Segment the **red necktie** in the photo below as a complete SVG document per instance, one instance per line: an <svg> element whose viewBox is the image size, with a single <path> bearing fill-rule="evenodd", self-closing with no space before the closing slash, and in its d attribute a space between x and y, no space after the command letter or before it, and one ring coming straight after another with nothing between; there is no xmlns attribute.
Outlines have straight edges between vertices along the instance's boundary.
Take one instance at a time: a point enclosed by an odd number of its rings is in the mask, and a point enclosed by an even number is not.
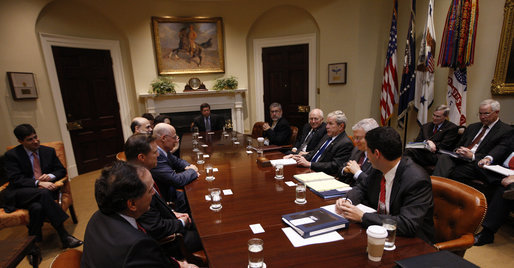
<svg viewBox="0 0 514 268"><path fill-rule="evenodd" d="M486 126L485 125L482 129L482 130L479 135L475 138L469 146L467 146L468 149L472 149L476 144L480 142L481 138L483 137L488 127Z"/></svg>
<svg viewBox="0 0 514 268"><path fill-rule="evenodd" d="M136 222L138 229L139 230L146 234L147 233L145 229L137 222Z"/></svg>
<svg viewBox="0 0 514 268"><path fill-rule="evenodd" d="M34 152L32 153L33 157L33 171L35 179L38 180L42 173L40 165L40 161L38 157L37 153Z"/></svg>
<svg viewBox="0 0 514 268"><path fill-rule="evenodd" d="M438 125L434 126L433 133L434 136L436 134L438 130L438 126L436 126Z"/></svg>
<svg viewBox="0 0 514 268"><path fill-rule="evenodd" d="M386 191L385 182L385 178L386 177L382 176L381 183L380 194L379 198L379 202L378 206L377 211L379 214L387 214L386 209Z"/></svg>
<svg viewBox="0 0 514 268"><path fill-rule="evenodd" d="M359 166L363 166L361 165L363 164L365 157L364 153L363 156L362 154L359 160L358 163Z"/></svg>
<svg viewBox="0 0 514 268"><path fill-rule="evenodd" d="M154 180L154 185L153 183L154 188L157 192L159 196L163 196L162 195L159 188L155 182Z"/></svg>
<svg viewBox="0 0 514 268"><path fill-rule="evenodd" d="M511 156L511 160L510 158L509 165L508 163L510 169L514 169L514 155L512 158Z"/></svg>

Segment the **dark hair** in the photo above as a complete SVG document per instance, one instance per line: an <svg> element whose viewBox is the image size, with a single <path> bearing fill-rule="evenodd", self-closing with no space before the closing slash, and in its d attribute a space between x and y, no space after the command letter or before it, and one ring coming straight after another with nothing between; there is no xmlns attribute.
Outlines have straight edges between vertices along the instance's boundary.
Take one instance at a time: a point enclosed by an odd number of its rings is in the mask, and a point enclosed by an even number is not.
<svg viewBox="0 0 514 268"><path fill-rule="evenodd" d="M148 119L149 121L154 120L154 116L152 114L148 113L145 113L141 116L144 118Z"/></svg>
<svg viewBox="0 0 514 268"><path fill-rule="evenodd" d="M115 161L112 166L103 169L101 175L95 182L95 198L100 211L107 214L121 213L127 209L127 200L139 198L147 191L146 186L139 177L138 168L144 168L134 166L126 162L120 161Z"/></svg>
<svg viewBox="0 0 514 268"><path fill-rule="evenodd" d="M389 127L379 127L366 132L365 138L367 146L372 152L376 149L381 152L381 153L386 159L391 161L398 158L402 156L402 144L400 136L393 128Z"/></svg>
<svg viewBox="0 0 514 268"><path fill-rule="evenodd" d="M36 134L36 132L34 128L29 124L20 124L15 128L13 132L17 139L22 141L27 137L33 134Z"/></svg>
<svg viewBox="0 0 514 268"><path fill-rule="evenodd" d="M200 110L201 112L204 108L208 107L210 109L211 108L209 104L207 103L202 103L200 106Z"/></svg>
<svg viewBox="0 0 514 268"><path fill-rule="evenodd" d="M153 136L148 134L135 134L128 138L124 145L124 150L126 157L127 161L131 161L137 159L138 154L148 154L151 150L151 143L157 139Z"/></svg>
<svg viewBox="0 0 514 268"><path fill-rule="evenodd" d="M139 126L140 125L138 121L137 120L133 120L131 123L130 128L133 134L134 132L135 134L135 127Z"/></svg>
<svg viewBox="0 0 514 268"><path fill-rule="evenodd" d="M157 125L159 123L164 123L164 122L166 118L170 120L170 124L171 122L171 117L167 115L161 114L157 116L156 116L154 120L154 125Z"/></svg>

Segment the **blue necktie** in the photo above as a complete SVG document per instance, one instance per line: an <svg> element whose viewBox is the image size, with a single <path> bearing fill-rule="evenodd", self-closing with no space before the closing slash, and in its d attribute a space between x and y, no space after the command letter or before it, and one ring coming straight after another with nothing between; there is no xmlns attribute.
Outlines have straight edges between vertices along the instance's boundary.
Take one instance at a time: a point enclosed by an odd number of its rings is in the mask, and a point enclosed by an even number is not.
<svg viewBox="0 0 514 268"><path fill-rule="evenodd" d="M210 117L207 117L205 120L205 127L206 131L210 131L211 130Z"/></svg>
<svg viewBox="0 0 514 268"><path fill-rule="evenodd" d="M318 151L314 156L311 161L312 162L317 162L317 161L324 151L332 139L333 138L329 138Z"/></svg>

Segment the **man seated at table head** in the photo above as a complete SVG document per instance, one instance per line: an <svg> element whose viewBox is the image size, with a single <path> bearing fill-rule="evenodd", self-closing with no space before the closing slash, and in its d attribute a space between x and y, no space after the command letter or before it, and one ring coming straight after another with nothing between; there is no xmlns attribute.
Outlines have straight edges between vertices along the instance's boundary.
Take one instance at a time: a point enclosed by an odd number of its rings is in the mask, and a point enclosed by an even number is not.
<svg viewBox="0 0 514 268"><path fill-rule="evenodd" d="M363 227L366 228L371 225L381 225L384 219L391 218L397 222L397 234L401 236L418 237L430 243L434 239L432 186L430 178L424 169L407 157L402 158L402 144L400 136L392 127L379 127L367 132L365 137L367 145L367 155L374 169L369 176L354 186L347 194L347 199L338 199L336 203L336 212L348 219L357 222L361 222ZM377 210L377 213L365 213L355 205L362 204Z"/></svg>
<svg viewBox="0 0 514 268"><path fill-rule="evenodd" d="M225 123L223 118L217 115L213 114L211 114L210 105L207 103L202 103L200 106L201 115L195 117L193 123L192 127L198 127L199 131L208 131L206 132L221 130L223 127Z"/></svg>
<svg viewBox="0 0 514 268"><path fill-rule="evenodd" d="M68 233L62 224L69 217L54 200L58 199L59 191L59 186L54 183L66 176L66 170L61 163L54 148L41 145L35 130L30 124L20 124L14 130L14 134L20 144L14 148L5 153L5 172L10 184L2 193L4 203L2 206L7 213L10 213L17 209L27 209L29 212L29 220L28 229L29 235L36 235L36 241L42 241L42 227L45 219L48 219L57 232L64 248L72 248L80 246L82 242Z"/></svg>
<svg viewBox="0 0 514 268"><path fill-rule="evenodd" d="M275 102L269 106L271 122L270 123L266 122L263 125L263 137L269 140L269 145L285 145L289 144L291 135L291 129L289 124L287 120L282 117L282 108L281 104Z"/></svg>
<svg viewBox="0 0 514 268"><path fill-rule="evenodd" d="M159 114L161 115L156 116L154 122L156 126L159 123L164 123L172 125L171 124L171 117L167 115L163 114Z"/></svg>
<svg viewBox="0 0 514 268"><path fill-rule="evenodd" d="M174 202L186 199L182 197L183 193L176 191L177 188L182 188L196 179L199 175L197 167L184 160L177 157L170 152L179 141L179 139L173 126L164 123L160 123L155 126L153 133L156 137L156 142L159 154L157 158L157 166L151 169L152 175L165 199L165 200ZM176 203L177 207L176 210L180 212L187 212L187 204ZM172 195L177 192L177 196Z"/></svg>
<svg viewBox="0 0 514 268"><path fill-rule="evenodd" d="M143 117L135 117L132 121L130 127L134 135L135 134L141 133L144 134L151 134L152 132L152 126L149 120Z"/></svg>
<svg viewBox="0 0 514 268"><path fill-rule="evenodd" d="M340 166L347 162L354 147L352 142L345 132L345 130L347 119L345 115L342 111L338 110L328 114L327 118L326 127L327 134L323 137L315 148L305 156L296 155L292 157L297 161L297 164L304 167L308 167L314 171L320 171L336 176Z"/></svg>
<svg viewBox="0 0 514 268"><path fill-rule="evenodd" d="M133 266L144 267L180 267L178 262L167 257L154 239L147 234L145 229L137 224L136 220L142 215L149 210L153 194L153 182L150 172L142 166L134 166L125 162L117 161L110 167L103 170L100 178L95 181L95 197L99 210L95 212L88 222L85 233L85 242L81 262L81 267L129 267Z"/></svg>
<svg viewBox="0 0 514 268"><path fill-rule="evenodd" d="M141 117L143 117L147 119L147 121L148 119L152 128L153 128L155 124L155 120L154 116L150 113L143 113Z"/></svg>
<svg viewBox="0 0 514 268"><path fill-rule="evenodd" d="M309 122L305 124L302 129L300 137L296 141L293 148L289 151L285 153L287 155L283 158L291 158L293 154L305 155L309 152L313 150L326 133L326 123L324 122L324 118L323 111L317 108L310 111L308 118Z"/></svg>
<svg viewBox="0 0 514 268"><path fill-rule="evenodd" d="M479 179L485 182L485 178L479 169L478 161L490 154L490 151L505 138L512 138L512 127L499 120L500 104L497 100L487 99L480 103L478 116L481 122L471 124L467 127L457 145L455 151L462 159L453 158L445 154L439 154L437 163L434 170L433 175L454 179L468 184L471 180Z"/></svg>
<svg viewBox="0 0 514 268"><path fill-rule="evenodd" d="M198 233L192 229L191 220L187 214L173 211L167 204L161 195L157 185L154 184L155 193L152 198L150 209L136 220L147 232L151 236L158 241L170 235L177 233L184 235L184 241L186 248L191 252L199 251L202 247ZM124 147L127 160L130 164L143 166L149 170L155 168L157 164L158 149L155 141L155 137L145 134L137 134L130 137L126 142ZM177 243L168 243L165 247L167 253L176 258L180 258L181 254Z"/></svg>
<svg viewBox="0 0 514 268"><path fill-rule="evenodd" d="M352 127L353 133L353 139L356 145L353 149L350 156L350 160L341 166L339 171L337 175L341 181L342 181L353 186L357 181L365 179L369 175L373 169L371 163L368 158L366 150L367 148L365 137L365 134L369 131L378 127L379 127L378 123L372 118L366 118L361 120Z"/></svg>
<svg viewBox="0 0 514 268"><path fill-rule="evenodd" d="M405 150L404 155L408 156L417 163L422 166L434 166L437 161L436 151L440 149L448 150L452 150L454 147L458 137L458 126L447 120L450 109L445 105L439 105L433 113L432 121L421 126L417 137L413 142L421 142L426 141L430 147L431 150L410 148Z"/></svg>
<svg viewBox="0 0 514 268"><path fill-rule="evenodd" d="M487 181L488 189L486 197L488 202L486 214L482 223L482 231L475 236L474 246L480 246L494 242L494 235L508 218L510 212L514 206L514 175L507 176L484 168L491 165L499 165L507 169L514 170L514 140L512 135L503 140L490 151L489 155L485 157L478 162L479 167L485 167L481 170Z"/></svg>

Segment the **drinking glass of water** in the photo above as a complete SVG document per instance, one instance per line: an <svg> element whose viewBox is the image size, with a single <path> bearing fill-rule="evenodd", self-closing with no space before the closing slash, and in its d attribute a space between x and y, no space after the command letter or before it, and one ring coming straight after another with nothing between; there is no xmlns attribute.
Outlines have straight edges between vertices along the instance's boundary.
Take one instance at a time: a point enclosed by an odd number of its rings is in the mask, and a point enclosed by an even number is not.
<svg viewBox="0 0 514 268"><path fill-rule="evenodd" d="M306 198L306 187L304 183L298 182L297 186L296 187L296 196L295 203L298 204L305 204L307 203Z"/></svg>
<svg viewBox="0 0 514 268"><path fill-rule="evenodd" d="M206 174L206 179L207 181L211 181L215 179L215 177L213 175L213 169L212 165L208 164L205 166Z"/></svg>
<svg viewBox="0 0 514 268"><path fill-rule="evenodd" d="M248 267L253 268L262 268L264 264L263 259L263 240L258 238L253 238L248 241L248 260L249 264Z"/></svg>
<svg viewBox="0 0 514 268"><path fill-rule="evenodd" d="M396 248L395 243L395 239L396 233L397 223L395 220L391 219L385 219L382 226L387 230L387 234L388 234L385 241L384 249L390 251L394 250Z"/></svg>
<svg viewBox="0 0 514 268"><path fill-rule="evenodd" d="M197 152L197 164L199 164L200 165L205 163L204 158L203 152Z"/></svg>
<svg viewBox="0 0 514 268"><path fill-rule="evenodd" d="M282 180L284 178L284 174L283 165L279 164L278 163L275 167L275 179L280 180Z"/></svg>
<svg viewBox="0 0 514 268"><path fill-rule="evenodd" d="M221 202L221 192L220 188L213 188L209 189L210 193L211 201L210 209L214 211L218 211L221 210L222 207Z"/></svg>

